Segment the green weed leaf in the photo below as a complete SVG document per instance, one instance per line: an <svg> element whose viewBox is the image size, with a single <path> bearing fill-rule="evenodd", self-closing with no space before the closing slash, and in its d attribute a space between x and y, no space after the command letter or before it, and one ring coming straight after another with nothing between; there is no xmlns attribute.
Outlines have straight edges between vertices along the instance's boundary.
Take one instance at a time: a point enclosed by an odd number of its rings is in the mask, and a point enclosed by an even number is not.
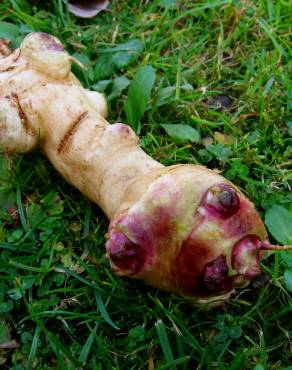
<svg viewBox="0 0 292 370"><path fill-rule="evenodd" d="M287 290L292 293L292 268L287 269L284 273L284 277L285 285Z"/></svg>
<svg viewBox="0 0 292 370"><path fill-rule="evenodd" d="M0 23L0 37L11 41L15 41L20 34L20 27L14 24L2 21Z"/></svg>
<svg viewBox="0 0 292 370"><path fill-rule="evenodd" d="M230 157L232 150L231 152L231 148L223 144L212 144L207 147L207 150L215 156L217 160L221 161L225 161Z"/></svg>
<svg viewBox="0 0 292 370"><path fill-rule="evenodd" d="M200 136L199 132L195 129L188 125L180 124L163 124L160 126L162 126L170 137L176 142L182 144L187 142L198 143L200 140Z"/></svg>
<svg viewBox="0 0 292 370"><path fill-rule="evenodd" d="M156 74L154 68L148 65L140 67L135 75L131 84L129 88L128 98L125 104L125 107L127 118L128 123L139 135L141 127L141 120L147 108L147 104L151 96L151 92L155 82L156 78Z"/></svg>
<svg viewBox="0 0 292 370"><path fill-rule="evenodd" d="M237 339L241 336L242 332L242 330L240 326L238 325L236 326L234 326L228 329L228 333L229 337L233 339Z"/></svg>
<svg viewBox="0 0 292 370"><path fill-rule="evenodd" d="M159 5L164 8L173 7L175 7L177 5L178 1L176 0L160 0L160 1Z"/></svg>
<svg viewBox="0 0 292 370"><path fill-rule="evenodd" d="M124 90L129 86L130 82L128 79L122 76L123 77L117 77L117 78L113 80L111 92L109 96L108 95L108 100L110 101L114 99L119 97L123 91Z"/></svg>
<svg viewBox="0 0 292 370"><path fill-rule="evenodd" d="M12 300L8 300L7 302L0 303L0 313L5 313L11 311L13 309L14 305Z"/></svg>
<svg viewBox="0 0 292 370"><path fill-rule="evenodd" d="M141 53L143 49L143 45L139 39L134 39L125 43L119 44L112 48L102 50L98 50L100 54L96 61L95 70L95 75L96 79L102 79L111 76L115 71L119 69L124 68L136 60Z"/></svg>
<svg viewBox="0 0 292 370"><path fill-rule="evenodd" d="M279 243L284 244L292 244L292 213L282 206L274 205L273 207L266 211L265 218L265 223L268 229L271 234Z"/></svg>

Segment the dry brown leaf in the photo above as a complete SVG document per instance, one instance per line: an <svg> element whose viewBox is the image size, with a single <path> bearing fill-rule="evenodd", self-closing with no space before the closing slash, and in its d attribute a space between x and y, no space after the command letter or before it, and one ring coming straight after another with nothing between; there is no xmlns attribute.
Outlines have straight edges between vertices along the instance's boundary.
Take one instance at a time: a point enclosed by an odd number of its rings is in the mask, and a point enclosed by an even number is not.
<svg viewBox="0 0 292 370"><path fill-rule="evenodd" d="M230 144L234 143L234 138L230 135L223 134L217 131L216 131L214 135L215 141L221 144Z"/></svg>
<svg viewBox="0 0 292 370"><path fill-rule="evenodd" d="M202 139L202 143L205 148L206 148L210 145L213 144L214 141L212 137L206 137Z"/></svg>

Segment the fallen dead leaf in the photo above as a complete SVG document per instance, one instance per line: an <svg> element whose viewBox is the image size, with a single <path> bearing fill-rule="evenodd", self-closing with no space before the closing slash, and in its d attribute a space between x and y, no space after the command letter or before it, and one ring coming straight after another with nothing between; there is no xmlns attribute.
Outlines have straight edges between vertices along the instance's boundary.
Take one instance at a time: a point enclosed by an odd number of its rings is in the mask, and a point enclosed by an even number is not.
<svg viewBox="0 0 292 370"><path fill-rule="evenodd" d="M210 145L213 144L214 141L212 137L206 137L202 139L202 143L205 148L206 148Z"/></svg>
<svg viewBox="0 0 292 370"><path fill-rule="evenodd" d="M234 143L234 138L230 135L223 134L217 131L216 131L214 135L215 141L221 144L230 144Z"/></svg>

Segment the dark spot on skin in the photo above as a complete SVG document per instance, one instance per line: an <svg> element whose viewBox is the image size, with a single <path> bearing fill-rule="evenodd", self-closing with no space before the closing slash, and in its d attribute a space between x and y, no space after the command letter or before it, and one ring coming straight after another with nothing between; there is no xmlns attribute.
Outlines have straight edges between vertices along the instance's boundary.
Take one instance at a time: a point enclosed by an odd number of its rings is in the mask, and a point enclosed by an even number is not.
<svg viewBox="0 0 292 370"><path fill-rule="evenodd" d="M145 259L145 250L141 246L134 243L125 235L121 232L117 231L111 234L110 238L106 244L106 248L110 259L114 265L114 269L118 269L118 272L125 272L129 276L138 273L141 269L144 263Z"/></svg>
<svg viewBox="0 0 292 370"><path fill-rule="evenodd" d="M87 118L88 114L88 112L83 112L71 125L69 129L61 140L58 147L58 153L60 154L64 154L68 149L70 145L72 138L77 131L83 121Z"/></svg>
<svg viewBox="0 0 292 370"><path fill-rule="evenodd" d="M226 184L219 184L209 188L203 199L202 206L212 215L219 216L223 218L228 218L232 216L239 210L240 206L240 200L235 189Z"/></svg>
<svg viewBox="0 0 292 370"><path fill-rule="evenodd" d="M114 124L116 128L117 128L119 133L125 136L128 136L130 133L130 128L126 125L121 123L118 123Z"/></svg>
<svg viewBox="0 0 292 370"><path fill-rule="evenodd" d="M38 35L43 42L44 40L45 44L43 45L43 49L47 50L56 51L64 51L64 47L60 43L56 42L55 38L48 34L47 33L39 32Z"/></svg>
<svg viewBox="0 0 292 370"><path fill-rule="evenodd" d="M62 52L64 51L64 47L62 45L55 43L51 44L50 44L46 46L46 49L51 51L55 51Z"/></svg>
<svg viewBox="0 0 292 370"><path fill-rule="evenodd" d="M112 125L113 127L123 140L124 139L130 139L128 140L135 142L133 143L139 144L139 139L135 134L131 128L127 125L120 123L116 123Z"/></svg>
<svg viewBox="0 0 292 370"><path fill-rule="evenodd" d="M202 277L202 281L205 288L209 291L214 293L217 292L222 292L230 290L231 286L231 280L228 275L228 269L226 261L226 257L221 255L211 262L206 265L203 272Z"/></svg>
<svg viewBox="0 0 292 370"><path fill-rule="evenodd" d="M52 36L51 35L44 32L38 32L37 35L42 39L45 41L50 41L54 40Z"/></svg>

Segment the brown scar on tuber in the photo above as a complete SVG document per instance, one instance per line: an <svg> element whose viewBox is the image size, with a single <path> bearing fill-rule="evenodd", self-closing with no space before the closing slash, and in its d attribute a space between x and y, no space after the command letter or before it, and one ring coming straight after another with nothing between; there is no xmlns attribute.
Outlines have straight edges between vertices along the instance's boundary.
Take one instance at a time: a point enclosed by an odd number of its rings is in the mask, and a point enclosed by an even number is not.
<svg viewBox="0 0 292 370"><path fill-rule="evenodd" d="M64 137L62 138L58 147L58 153L60 154L64 154L69 148L70 142L72 138L77 131L80 127L82 123L88 116L88 112L83 112L73 123L72 125L66 133Z"/></svg>
<svg viewBox="0 0 292 370"><path fill-rule="evenodd" d="M21 106L19 99L18 94L14 93L11 93L11 98L8 96L5 97L12 100L12 104L14 104L18 111L19 116L24 127L27 132L31 131L30 130L29 126L28 119L24 111Z"/></svg>
<svg viewBox="0 0 292 370"><path fill-rule="evenodd" d="M184 164L166 167L147 155L139 146L139 139L130 127L120 123L110 124L106 121L107 109L106 100L101 94L84 89L71 71L71 59L58 39L43 33L32 33L24 39L19 49L8 55L0 57L0 148L12 152L26 152L39 148L63 176L67 180L92 201L97 203L111 221L106 238L106 253L115 274L141 280L155 287L184 296L194 304L215 305L230 298L235 289L246 286L261 273L260 264L264 254L272 250L291 250L292 246L274 246L269 243L267 232L254 206L237 187L216 172L202 166ZM30 132L39 133L42 138L38 148L38 137Z"/></svg>

